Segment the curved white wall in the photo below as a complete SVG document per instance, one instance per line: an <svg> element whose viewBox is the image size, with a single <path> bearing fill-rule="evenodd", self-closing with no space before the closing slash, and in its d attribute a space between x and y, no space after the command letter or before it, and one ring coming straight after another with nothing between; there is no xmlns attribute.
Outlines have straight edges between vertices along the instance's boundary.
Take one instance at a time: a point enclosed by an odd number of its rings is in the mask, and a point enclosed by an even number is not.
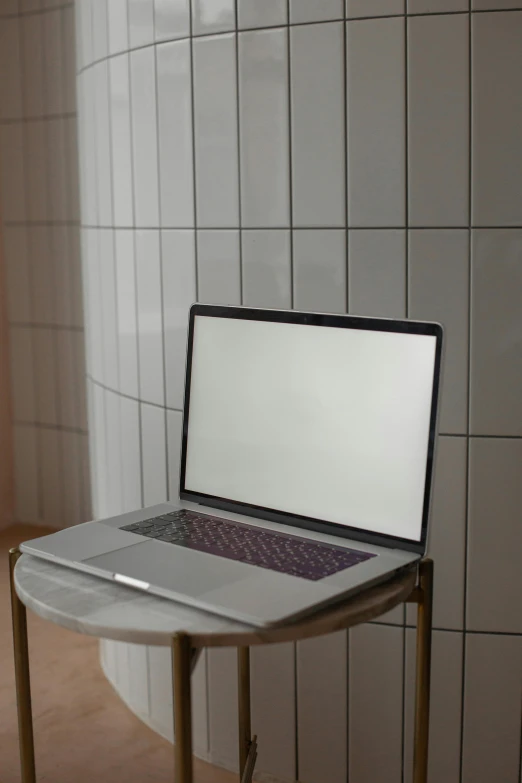
<svg viewBox="0 0 522 783"><path fill-rule="evenodd" d="M19 0L0 0L0 251L5 263L6 316L8 321L14 457L15 521L62 528L91 518L85 392L85 368L80 249L74 23L74 0ZM2 447L2 463L7 459L7 451Z"/></svg>
<svg viewBox="0 0 522 783"><path fill-rule="evenodd" d="M512 0L474 0L470 15L467 0L408 0L409 17L404 17L404 0L347 0L347 23L342 0L238 0L237 10L231 0L173 0L79 0L78 20L83 239L95 509L99 517L175 496L181 412L186 314L193 300L441 319L448 333L431 549L436 564L431 783L519 783L522 659L520 486L522 395L520 372L522 233L522 106L522 3ZM344 783L349 768L351 783L397 783L411 776L414 619L411 607L351 632L326 639L253 651L253 725L261 740L259 768L283 778L319 783ZM236 725L234 652L211 652L199 667L195 685L197 751L222 764L234 764ZM167 652L107 643L103 650L105 669L124 698L160 732L172 734Z"/></svg>

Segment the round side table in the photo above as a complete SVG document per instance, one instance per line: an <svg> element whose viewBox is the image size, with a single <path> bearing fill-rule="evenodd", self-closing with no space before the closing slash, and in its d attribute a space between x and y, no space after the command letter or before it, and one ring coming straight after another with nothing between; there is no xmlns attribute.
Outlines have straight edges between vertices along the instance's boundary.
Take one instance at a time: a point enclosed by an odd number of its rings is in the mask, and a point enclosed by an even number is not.
<svg viewBox="0 0 522 783"><path fill-rule="evenodd" d="M301 640L339 631L375 619L404 601L418 605L414 757L414 783L427 783L433 576L433 562L429 559L421 560L418 569L410 569L343 602L319 611L309 618L273 629L260 629L185 606L26 555L17 548L10 551L11 598L22 783L36 783L26 613L26 606L43 618L76 632L106 639L152 645L170 646L172 650L175 734L175 783L193 783L192 760L191 674L201 650L206 647L236 647L238 654L238 694L240 783L251 783L257 753L257 740L251 734L250 707L250 646Z"/></svg>

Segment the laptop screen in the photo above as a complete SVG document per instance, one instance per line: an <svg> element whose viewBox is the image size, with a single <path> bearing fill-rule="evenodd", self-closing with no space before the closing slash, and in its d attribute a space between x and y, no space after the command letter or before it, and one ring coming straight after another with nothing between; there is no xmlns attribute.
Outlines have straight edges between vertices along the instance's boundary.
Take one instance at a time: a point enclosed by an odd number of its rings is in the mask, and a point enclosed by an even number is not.
<svg viewBox="0 0 522 783"><path fill-rule="evenodd" d="M301 322L281 322L250 317L219 317L204 314L204 306L197 306L203 313L194 315L189 383L186 400L182 493L193 493L416 542L421 540L424 516L430 433L434 426L434 392L437 334L404 332L406 322L336 317L332 320L347 327L323 325Z"/></svg>

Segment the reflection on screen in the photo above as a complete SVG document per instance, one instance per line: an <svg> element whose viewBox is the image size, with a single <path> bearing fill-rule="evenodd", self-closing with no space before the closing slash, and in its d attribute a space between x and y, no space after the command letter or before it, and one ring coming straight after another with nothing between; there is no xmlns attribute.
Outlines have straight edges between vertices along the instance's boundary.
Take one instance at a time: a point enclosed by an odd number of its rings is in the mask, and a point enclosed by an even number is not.
<svg viewBox="0 0 522 783"><path fill-rule="evenodd" d="M420 540L435 356L436 338L432 336L195 316L185 489L241 502L413 540Z"/></svg>

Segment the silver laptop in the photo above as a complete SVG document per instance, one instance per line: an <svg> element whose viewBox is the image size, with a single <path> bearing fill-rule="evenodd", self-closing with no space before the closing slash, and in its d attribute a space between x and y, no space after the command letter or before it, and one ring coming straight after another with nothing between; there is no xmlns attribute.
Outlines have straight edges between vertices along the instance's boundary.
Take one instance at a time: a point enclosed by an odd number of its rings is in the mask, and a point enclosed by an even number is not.
<svg viewBox="0 0 522 783"><path fill-rule="evenodd" d="M168 503L77 526L22 544L23 552L263 628L296 619L408 567L423 556L426 547L434 455L442 344L442 326L433 323L195 304L190 310L179 490L179 497Z"/></svg>

